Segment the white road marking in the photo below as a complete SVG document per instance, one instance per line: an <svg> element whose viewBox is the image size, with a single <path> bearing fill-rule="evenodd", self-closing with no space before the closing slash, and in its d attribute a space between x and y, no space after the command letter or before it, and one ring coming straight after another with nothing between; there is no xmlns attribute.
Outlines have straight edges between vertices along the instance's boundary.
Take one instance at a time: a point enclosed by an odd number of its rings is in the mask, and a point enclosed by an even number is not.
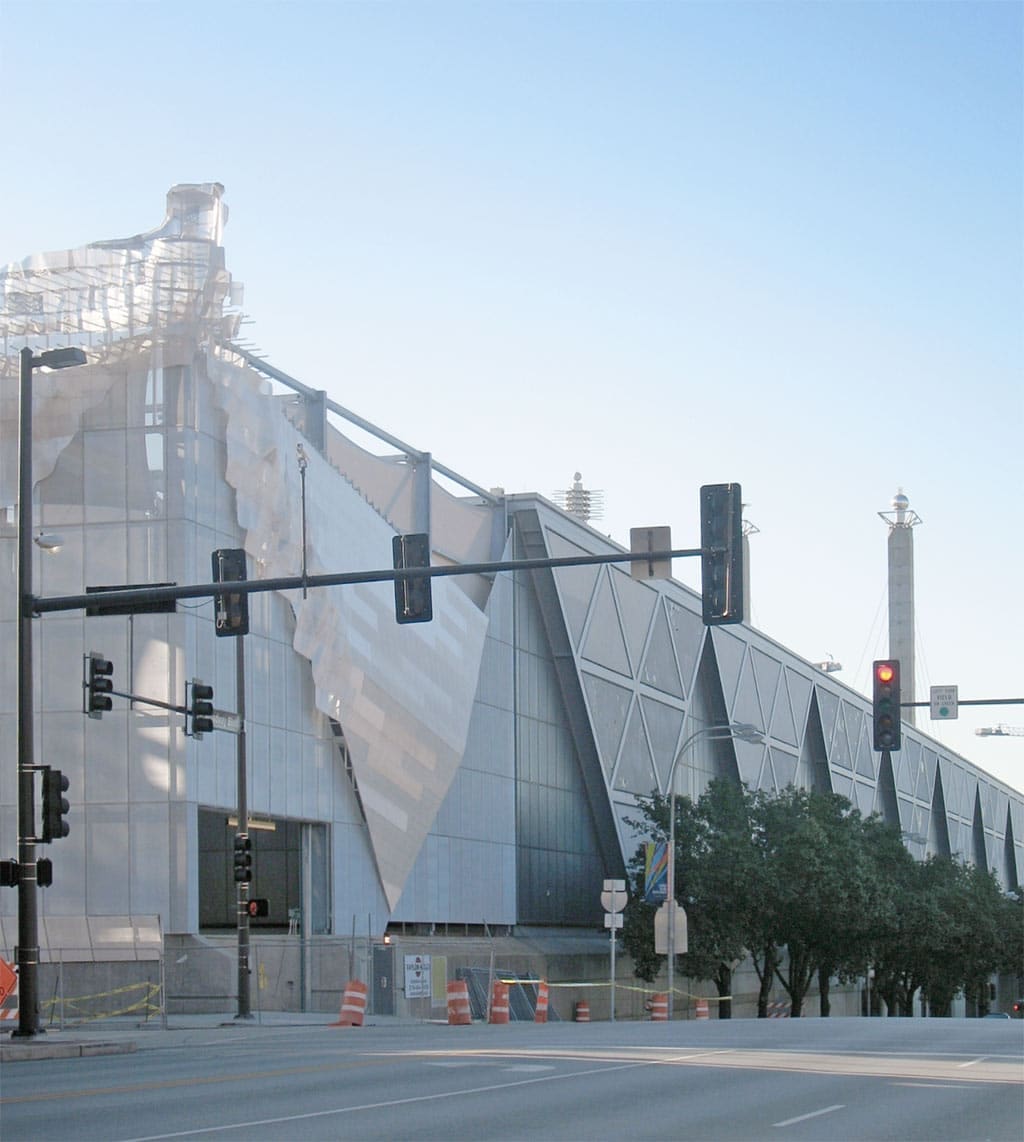
<svg viewBox="0 0 1024 1142"><path fill-rule="evenodd" d="M936 1080L929 1082L916 1082L906 1081L894 1082L890 1085L905 1087L909 1087L929 1089L949 1089L953 1090L962 1089L973 1089L973 1085L965 1084L958 1084Z"/></svg>
<svg viewBox="0 0 1024 1142"><path fill-rule="evenodd" d="M773 1126L778 1127L784 1127L829 1114L844 1108L845 1104L838 1104L827 1107L782 1121L774 1123Z"/></svg>
<svg viewBox="0 0 1024 1142"><path fill-rule="evenodd" d="M356 1105L343 1106L317 1111L235 1122L146 1136L130 1140L130 1142L159 1142L167 1139L184 1138L202 1134L210 1135L248 1129L321 1119L372 1110L389 1109L402 1106L461 1098L544 1082L559 1081L579 1077L592 1077L599 1074L651 1066L650 1061L642 1060L572 1072L531 1077L469 1089L398 1098Z"/></svg>

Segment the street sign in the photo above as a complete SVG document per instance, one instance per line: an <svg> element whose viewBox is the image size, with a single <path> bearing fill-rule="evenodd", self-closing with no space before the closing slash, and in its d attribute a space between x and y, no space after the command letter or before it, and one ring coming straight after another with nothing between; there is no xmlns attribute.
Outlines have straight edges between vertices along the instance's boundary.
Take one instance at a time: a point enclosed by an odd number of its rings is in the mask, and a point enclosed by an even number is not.
<svg viewBox="0 0 1024 1142"><path fill-rule="evenodd" d="M138 601L131 603L120 603L113 601L98 602L87 605L86 610L87 617L119 615L128 615L144 613L176 613L176 599L162 599L157 601ZM112 586L86 586L86 593L91 594L121 591L140 591L150 588L175 587L176 583L170 581L150 584L128 584Z"/></svg>
<svg viewBox="0 0 1024 1142"><path fill-rule="evenodd" d="M630 549L632 554L639 555L671 551L671 528L667 526L633 528L630 529ZM631 577L639 579L671 579L672 564L671 559L649 559L645 561L636 560L630 563Z"/></svg>
<svg viewBox="0 0 1024 1142"><path fill-rule="evenodd" d="M930 716L932 720L952 720L958 718L958 686L954 685L930 686Z"/></svg>
<svg viewBox="0 0 1024 1142"><path fill-rule="evenodd" d="M616 956L616 931L623 929L624 918L621 913L628 900L625 879L604 879L601 902L605 910L604 927L610 931L610 978L609 983L610 1021L615 1022Z"/></svg>
<svg viewBox="0 0 1024 1142"><path fill-rule="evenodd" d="M667 955L669 951L669 914L672 910L667 899L655 913L654 922L655 952L660 955ZM685 909L677 903L674 910L675 922L674 954L679 955L686 954L688 950L688 923Z"/></svg>
<svg viewBox="0 0 1024 1142"><path fill-rule="evenodd" d="M603 882L604 890L601 894L601 903L607 913L618 913L622 911L628 901L628 895L626 888L625 881L620 879L607 879Z"/></svg>

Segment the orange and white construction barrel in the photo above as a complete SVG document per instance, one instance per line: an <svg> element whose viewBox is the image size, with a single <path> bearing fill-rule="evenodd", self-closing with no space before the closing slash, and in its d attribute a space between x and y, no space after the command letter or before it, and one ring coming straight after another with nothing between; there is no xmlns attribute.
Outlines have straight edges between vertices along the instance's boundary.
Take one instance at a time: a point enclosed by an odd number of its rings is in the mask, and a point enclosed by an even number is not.
<svg viewBox="0 0 1024 1142"><path fill-rule="evenodd" d="M506 1024L510 1021L509 998L509 985L499 980L494 980L492 987L492 992L489 1016L489 1024Z"/></svg>
<svg viewBox="0 0 1024 1142"><path fill-rule="evenodd" d="M346 985L344 991L338 1020L330 1026L362 1026L367 1004L367 985L359 980L350 980Z"/></svg>
<svg viewBox="0 0 1024 1142"><path fill-rule="evenodd" d="M447 983L447 1009L449 1025L470 1025L472 1021L467 981L463 980L455 980Z"/></svg>

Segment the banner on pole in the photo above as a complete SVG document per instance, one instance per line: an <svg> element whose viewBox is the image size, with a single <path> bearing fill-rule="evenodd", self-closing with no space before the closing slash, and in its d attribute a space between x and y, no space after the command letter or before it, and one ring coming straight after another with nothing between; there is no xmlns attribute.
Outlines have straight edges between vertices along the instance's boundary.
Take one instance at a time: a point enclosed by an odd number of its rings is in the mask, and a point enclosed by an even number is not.
<svg viewBox="0 0 1024 1142"><path fill-rule="evenodd" d="M645 847L645 883L644 900L648 903L659 903L667 900L668 890L668 842L646 842Z"/></svg>

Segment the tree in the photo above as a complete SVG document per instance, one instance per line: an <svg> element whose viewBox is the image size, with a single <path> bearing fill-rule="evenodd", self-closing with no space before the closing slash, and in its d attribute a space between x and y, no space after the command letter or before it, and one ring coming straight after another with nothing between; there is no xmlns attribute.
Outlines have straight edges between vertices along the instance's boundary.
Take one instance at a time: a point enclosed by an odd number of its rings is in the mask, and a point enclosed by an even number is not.
<svg viewBox="0 0 1024 1142"><path fill-rule="evenodd" d="M691 915L689 952L684 959L685 970L696 978L713 980L719 993L719 1014L723 1019L731 1016L732 973L750 949L761 949L768 928L763 855L756 846L755 797L745 785L722 779L713 780L697 803L695 836L699 849L689 869L682 871L683 902Z"/></svg>
<svg viewBox="0 0 1024 1142"><path fill-rule="evenodd" d="M689 951L680 958L682 972L691 978L713 980L719 993L719 1017L729 1018L733 969L751 948L769 989L775 966L774 948L765 949L769 920L766 903L764 855L756 846L755 798L746 787L730 781L714 780L696 804L688 797L675 798L675 881L677 902L686 909L689 923ZM644 855L642 845L628 866L637 892L625 911L623 943L634 959L637 977L653 980L664 958L653 952L653 907L642 902ZM669 799L656 794L638 800L641 818L627 822L656 840L669 839Z"/></svg>

